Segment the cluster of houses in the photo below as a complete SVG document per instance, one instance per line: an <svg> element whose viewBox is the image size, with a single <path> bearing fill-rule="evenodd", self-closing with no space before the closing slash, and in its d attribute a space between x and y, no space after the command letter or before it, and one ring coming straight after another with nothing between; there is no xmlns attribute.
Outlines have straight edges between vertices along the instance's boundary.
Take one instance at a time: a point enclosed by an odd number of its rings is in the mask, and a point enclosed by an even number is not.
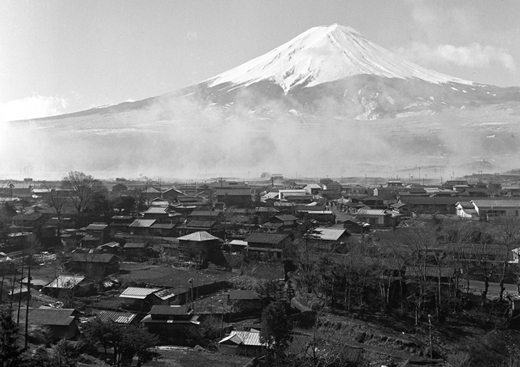
<svg viewBox="0 0 520 367"><path fill-rule="evenodd" d="M51 279L23 279L18 286L3 290L11 298L25 296L33 288L43 295L56 296L61 293L89 295L93 279L107 281L110 275L120 272L121 261L143 262L164 255L205 267L212 263L223 268L228 267L223 252L242 253L249 257L272 261L281 261L288 256L285 251L294 241L299 224L309 223L313 234L305 236L305 241L319 251L340 253L352 234L363 234L371 229L398 227L402 220L422 214L440 214L457 216L463 219L490 220L494 217L518 217L520 210L520 190L504 186L502 196L489 197L487 188L482 185L469 185L465 180L449 181L438 187L407 185L398 180L376 187L365 187L358 185L343 185L337 181L326 179L311 183L286 182L280 177L262 184L220 180L209 184L187 185L166 188L150 185L138 192L146 203L141 210L115 211L111 216L78 228L75 212L69 208L57 219L55 209L44 199L50 190L36 188L29 179L19 188L12 184L0 190L0 203L3 217L8 219L8 234L0 240L0 271L13 272L16 256L31 244L37 243L49 250L62 251L63 271ZM128 287L120 291L121 308L94 311L99 319L126 324L140 324L166 341L176 340L196 332L204 316L193 307L195 299L193 288ZM45 307L19 311L15 317L35 327L44 326L51 328L56 338L76 338L86 318L75 309ZM247 330L233 330L219 342L223 351L255 356L265 348L255 327ZM263 307L260 297L251 291L230 291L228 297L228 305L257 313ZM122 198L133 194L129 185L119 181L112 189L112 194ZM432 277L451 279L454 275L452 269L431 268ZM402 273L403 269L389 266L390 270ZM409 267L406 271L411 277L416 269Z"/></svg>

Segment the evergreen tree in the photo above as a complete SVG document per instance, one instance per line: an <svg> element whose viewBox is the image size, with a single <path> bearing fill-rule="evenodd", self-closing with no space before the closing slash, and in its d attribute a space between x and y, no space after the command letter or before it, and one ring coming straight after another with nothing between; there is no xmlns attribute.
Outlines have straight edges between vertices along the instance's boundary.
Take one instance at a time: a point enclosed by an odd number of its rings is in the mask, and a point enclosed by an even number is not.
<svg viewBox="0 0 520 367"><path fill-rule="evenodd" d="M17 367L22 365L22 359L21 355L23 351L19 344L19 329L12 317L12 308L8 306L0 306L0 367Z"/></svg>
<svg viewBox="0 0 520 367"><path fill-rule="evenodd" d="M277 301L270 304L264 310L262 317L262 325L260 337L267 345L268 350L267 361L268 365L281 365L285 356L285 351L291 342L292 324L288 318L286 311L286 304L280 301Z"/></svg>

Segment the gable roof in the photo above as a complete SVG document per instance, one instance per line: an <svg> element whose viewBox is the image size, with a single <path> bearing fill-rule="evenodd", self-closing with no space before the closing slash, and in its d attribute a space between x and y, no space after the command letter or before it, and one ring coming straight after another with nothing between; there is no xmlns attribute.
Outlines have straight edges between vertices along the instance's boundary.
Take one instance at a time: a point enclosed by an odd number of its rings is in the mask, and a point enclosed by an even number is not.
<svg viewBox="0 0 520 367"><path fill-rule="evenodd" d="M151 288L131 287L127 287L119 296L120 298L137 299L144 299L151 294L156 292L160 290L160 288Z"/></svg>
<svg viewBox="0 0 520 367"><path fill-rule="evenodd" d="M153 305L149 313L151 315L185 315L189 314L188 309L186 305Z"/></svg>
<svg viewBox="0 0 520 367"><path fill-rule="evenodd" d="M102 310L97 313L97 316L101 321L106 322L113 322L121 324L129 324L134 320L137 315L132 313L122 312L110 311Z"/></svg>
<svg viewBox="0 0 520 367"><path fill-rule="evenodd" d="M188 216L193 217L197 216L206 217L216 217L220 215L218 214L222 214L222 211L194 211Z"/></svg>
<svg viewBox="0 0 520 367"><path fill-rule="evenodd" d="M57 278L45 286L45 288L64 289L71 289L82 282L85 278L84 276L66 275L59 275Z"/></svg>
<svg viewBox="0 0 520 367"><path fill-rule="evenodd" d="M248 346L266 346L266 344L261 342L260 337L260 332L256 331L231 331L230 335L226 337L219 341L219 344L224 344L222 343L230 342L234 344L242 344Z"/></svg>
<svg viewBox="0 0 520 367"><path fill-rule="evenodd" d="M130 243L126 243L123 247L124 249L139 248L146 248L147 246L147 244L145 243L138 243L128 242Z"/></svg>
<svg viewBox="0 0 520 367"><path fill-rule="evenodd" d="M153 294L162 300L166 300L170 298L174 297L180 294L187 293L188 291L187 289L183 288L174 288L170 289L164 289L156 292Z"/></svg>
<svg viewBox="0 0 520 367"><path fill-rule="evenodd" d="M150 207L149 209L144 212L144 214L165 214L167 215L169 211L168 212L168 208L164 207Z"/></svg>
<svg viewBox="0 0 520 367"><path fill-rule="evenodd" d="M67 326L71 324L76 318L72 315L77 311L74 309L67 309L45 308L29 308L29 313L28 318L29 324L36 325L59 326ZM26 309L22 308L20 311L20 322L26 324Z"/></svg>
<svg viewBox="0 0 520 367"><path fill-rule="evenodd" d="M99 223L91 223L93 224L89 224L85 229L86 230L100 231L105 230L108 226L107 224Z"/></svg>
<svg viewBox="0 0 520 367"><path fill-rule="evenodd" d="M322 227L314 229L317 233L313 234L318 237L319 237L320 240L329 241L337 241L340 237L346 233L348 234L345 229L333 228L320 228Z"/></svg>
<svg viewBox="0 0 520 367"><path fill-rule="evenodd" d="M472 200L471 202L475 204L478 208L492 208L490 209L497 208L520 208L520 200L480 200L476 199L478 200Z"/></svg>
<svg viewBox="0 0 520 367"><path fill-rule="evenodd" d="M148 228L152 226L156 221L155 219L136 219L128 226L131 228Z"/></svg>
<svg viewBox="0 0 520 367"><path fill-rule="evenodd" d="M262 233L254 232L256 233L252 233L249 237L245 239L246 242L251 243L257 243L274 244L278 244L285 240L285 239L289 237L289 234L267 233Z"/></svg>

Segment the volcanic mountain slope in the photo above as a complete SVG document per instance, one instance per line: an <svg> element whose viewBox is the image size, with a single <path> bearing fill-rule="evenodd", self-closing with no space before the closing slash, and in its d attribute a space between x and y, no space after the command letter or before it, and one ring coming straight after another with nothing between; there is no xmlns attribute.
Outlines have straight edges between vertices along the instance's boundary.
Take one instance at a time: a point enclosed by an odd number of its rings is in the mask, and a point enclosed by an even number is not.
<svg viewBox="0 0 520 367"><path fill-rule="evenodd" d="M227 106L238 101L250 109L275 102L289 110L320 115L331 115L345 118L370 119L399 116L400 114L431 113L450 107L499 103L512 100L520 101L520 88L500 88L464 80L439 73L419 66L371 42L352 28L336 25L327 27L315 27L303 33L292 40L263 55L199 84L198 90L206 100Z"/></svg>
<svg viewBox="0 0 520 367"><path fill-rule="evenodd" d="M164 167L190 175L197 171L212 174L247 172L251 169L302 172L313 174L359 174L359 166L366 171L372 162L378 174L386 167L426 165L450 166L482 161L517 161L520 154L520 125L520 87L501 88L455 78L418 66L371 42L351 28L334 25L313 28L266 54L196 85L149 99L28 121L18 121L6 126L0 135L0 156L9 158L0 162L0 168L14 170L28 166L28 172L37 167L40 171L77 169L90 171L163 172ZM348 170L354 165L355 172Z"/></svg>

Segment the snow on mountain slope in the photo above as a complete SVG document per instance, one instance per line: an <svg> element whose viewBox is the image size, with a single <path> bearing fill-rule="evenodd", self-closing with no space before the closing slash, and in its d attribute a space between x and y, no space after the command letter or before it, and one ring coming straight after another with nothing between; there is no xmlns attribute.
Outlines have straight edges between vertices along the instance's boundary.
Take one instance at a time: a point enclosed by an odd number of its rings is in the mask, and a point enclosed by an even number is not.
<svg viewBox="0 0 520 367"><path fill-rule="evenodd" d="M210 88L224 83L245 86L265 80L273 81L281 87L286 93L296 86L309 87L338 80L346 77L365 74L389 78L410 79L419 79L434 84L453 83L472 85L473 82L464 80L429 70L406 60L399 56L371 42L352 28L335 24L328 27L323 26L312 28L286 43L265 54L206 81Z"/></svg>

